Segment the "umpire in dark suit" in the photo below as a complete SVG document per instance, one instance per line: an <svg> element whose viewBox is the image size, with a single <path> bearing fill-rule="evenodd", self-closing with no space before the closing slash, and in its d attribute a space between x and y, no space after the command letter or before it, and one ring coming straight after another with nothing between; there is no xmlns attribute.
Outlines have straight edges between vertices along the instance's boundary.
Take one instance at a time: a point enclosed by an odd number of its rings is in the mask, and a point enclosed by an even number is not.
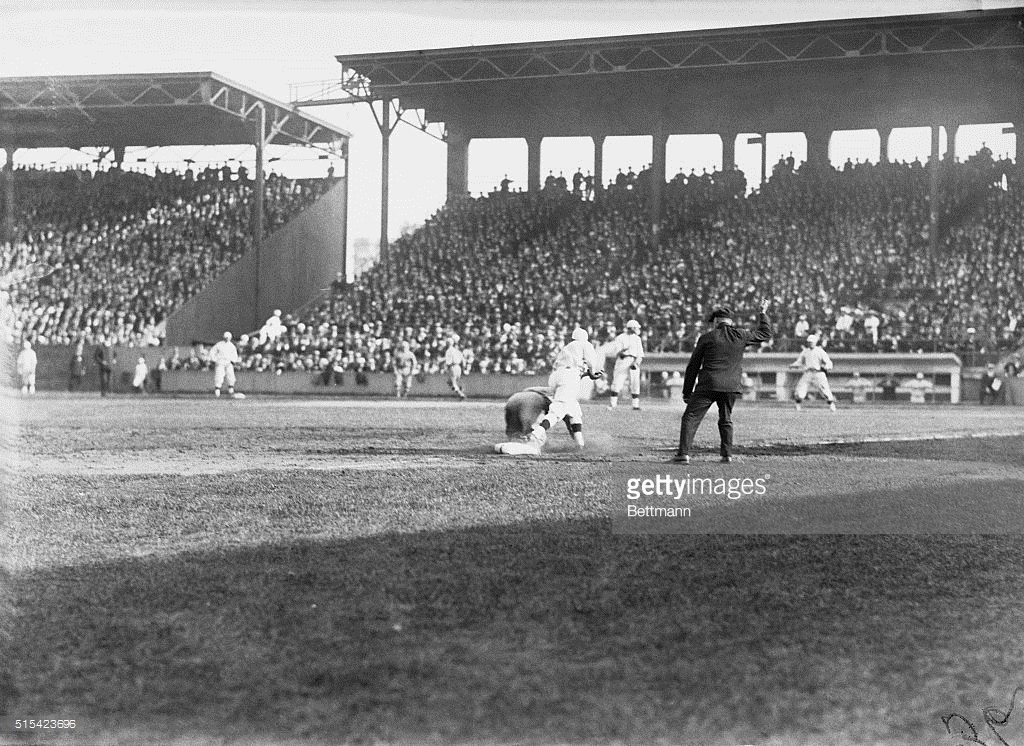
<svg viewBox="0 0 1024 746"><path fill-rule="evenodd" d="M717 404L719 416L720 452L723 462L731 462L732 452L733 428L731 414L737 395L741 393L742 359L745 348L769 340L773 332L766 313L770 301L764 300L761 305L757 329L752 331L734 326L732 309L722 307L716 308L707 319L715 328L699 337L684 376L683 397L687 405L681 420L679 448L673 460L682 463L690 463L689 454L697 429L712 404Z"/></svg>

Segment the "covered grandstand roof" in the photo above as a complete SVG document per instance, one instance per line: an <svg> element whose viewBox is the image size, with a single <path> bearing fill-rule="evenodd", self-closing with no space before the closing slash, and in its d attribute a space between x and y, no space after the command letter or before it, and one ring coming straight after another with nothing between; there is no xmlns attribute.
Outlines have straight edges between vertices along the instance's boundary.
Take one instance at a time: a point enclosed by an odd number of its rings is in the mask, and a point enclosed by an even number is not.
<svg viewBox="0 0 1024 746"><path fill-rule="evenodd" d="M403 107L424 109L428 120L458 125L472 136L523 136L536 129L547 135L604 134L643 134L650 131L652 114L686 131L716 131L714 127L801 128L810 116L835 126L912 126L929 121L1002 121L1019 118L1024 67L1024 8L858 19L457 48L337 55L343 69L340 81L316 91L296 91L304 104L388 98L400 99Z"/></svg>
<svg viewBox="0 0 1024 746"><path fill-rule="evenodd" d="M146 146L252 144L260 104L266 109L266 143L318 145L344 150L351 133L209 71L145 74L54 76L0 78L0 147L33 148L41 147Z"/></svg>

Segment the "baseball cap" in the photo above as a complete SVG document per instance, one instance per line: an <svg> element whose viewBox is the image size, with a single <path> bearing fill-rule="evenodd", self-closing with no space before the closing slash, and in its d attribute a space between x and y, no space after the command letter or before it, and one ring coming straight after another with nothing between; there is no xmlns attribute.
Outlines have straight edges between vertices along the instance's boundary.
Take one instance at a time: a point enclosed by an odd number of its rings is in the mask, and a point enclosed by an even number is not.
<svg viewBox="0 0 1024 746"><path fill-rule="evenodd" d="M572 334L572 341L587 341L589 338L589 334L585 329L581 328L576 328Z"/></svg>

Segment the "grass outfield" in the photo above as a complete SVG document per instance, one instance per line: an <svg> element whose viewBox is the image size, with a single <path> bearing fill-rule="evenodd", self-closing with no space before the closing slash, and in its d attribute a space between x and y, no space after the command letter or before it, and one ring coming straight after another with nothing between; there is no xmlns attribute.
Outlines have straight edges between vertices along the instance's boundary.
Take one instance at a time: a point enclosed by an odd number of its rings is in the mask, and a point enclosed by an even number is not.
<svg viewBox="0 0 1024 746"><path fill-rule="evenodd" d="M5 463L7 541L3 549L9 617L0 677L0 709L7 717L77 718L74 744L334 743L954 744L941 717L956 712L973 721L982 742L1000 743L981 716L984 707L1008 709L1014 686L1024 683L1024 520L1024 419L1015 408L944 407L808 408L738 404L735 414L740 461L717 464L713 413L702 427L693 465L668 466L678 430L679 408L655 401L641 413L585 406L589 450L580 456L564 432L552 432L550 452L533 460L496 456L490 446L502 437L502 403L97 398L53 395L1 402L17 419ZM691 507L693 522L655 527L674 534L617 533L627 481L658 476L769 479L764 495L689 495L673 504ZM1024 700L999 733L1012 745L1024 743Z"/></svg>

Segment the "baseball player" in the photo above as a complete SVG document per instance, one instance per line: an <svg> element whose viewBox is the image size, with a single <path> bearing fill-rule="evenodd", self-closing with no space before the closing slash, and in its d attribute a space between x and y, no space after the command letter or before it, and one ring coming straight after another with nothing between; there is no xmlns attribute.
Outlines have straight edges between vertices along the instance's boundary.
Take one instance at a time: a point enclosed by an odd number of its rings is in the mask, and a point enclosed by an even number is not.
<svg viewBox="0 0 1024 746"><path fill-rule="evenodd" d="M396 397L401 398L407 397L411 387L412 379L418 368L416 357L411 351L409 341L403 341L394 357L393 365L395 376Z"/></svg>
<svg viewBox="0 0 1024 746"><path fill-rule="evenodd" d="M548 411L533 428L530 437L531 442L541 448L547 439L547 431L553 423L568 417L570 431L579 448L584 448L585 442L582 432L582 413L579 403L581 377L585 376L595 380L603 376L600 359L589 339L588 331L578 327L572 334L572 340L556 356L548 382L553 391Z"/></svg>
<svg viewBox="0 0 1024 746"><path fill-rule="evenodd" d="M22 383L21 392L24 395L35 395L36 385L37 353L32 349L31 341L25 340L19 353L16 360L16 367Z"/></svg>
<svg viewBox="0 0 1024 746"><path fill-rule="evenodd" d="M639 367L644 355L643 345L640 336L640 323L634 319L630 319L626 324L624 332L616 337L607 352L616 356L610 392L610 401L609 408L614 410L617 406L619 393L628 380L629 388L632 400L632 410L640 411L640 372Z"/></svg>
<svg viewBox="0 0 1024 746"><path fill-rule="evenodd" d="M214 364L214 395L220 398L222 385L226 382L228 387L228 394L233 397L235 393L234 387L236 382L234 364L240 361L236 347L232 342L232 332L225 332L222 340L215 344L210 353L210 359Z"/></svg>
<svg viewBox="0 0 1024 746"><path fill-rule="evenodd" d="M551 387L531 387L510 396L505 405L505 414L506 434L508 441L496 444L494 448L496 452L508 455L540 455L540 445L530 439L534 427L549 410L554 391ZM571 427L566 416L566 424L572 434Z"/></svg>
<svg viewBox="0 0 1024 746"><path fill-rule="evenodd" d="M466 395L460 384L465 357L458 345L459 339L459 335L451 335L444 359L444 367L447 373L449 384L452 389L462 400L466 400Z"/></svg>
<svg viewBox="0 0 1024 746"><path fill-rule="evenodd" d="M830 411L836 411L836 401L828 382L826 373L833 369L833 363L824 349L818 346L819 339L817 335L812 334L807 337L805 344L797 360L790 364L789 368L804 371L794 390L794 398L796 410L800 412L802 403L806 398L811 384L828 401Z"/></svg>

